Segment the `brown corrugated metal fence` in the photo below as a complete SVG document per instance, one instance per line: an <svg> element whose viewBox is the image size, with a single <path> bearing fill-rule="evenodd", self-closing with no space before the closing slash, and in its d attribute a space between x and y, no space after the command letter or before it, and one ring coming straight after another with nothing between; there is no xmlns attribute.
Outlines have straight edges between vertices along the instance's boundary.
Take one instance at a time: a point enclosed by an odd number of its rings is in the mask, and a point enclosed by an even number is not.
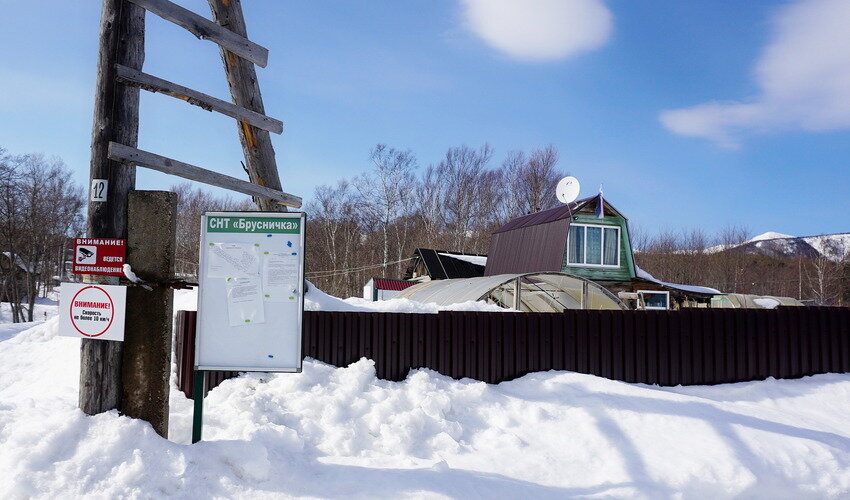
<svg viewBox="0 0 850 500"><path fill-rule="evenodd" d="M446 311L435 314L418 314L306 311L302 354L341 367L365 357L374 360L379 378L402 381L411 369L425 367L455 378L467 377L491 383L504 382L534 371L565 370L588 373L622 381L664 385L704 385L772 378L793 378L820 373L850 373L850 308L789 307L772 310L736 309L687 309L679 311L602 311L572 310L561 313L498 313ZM179 311L176 350L179 386L189 397L191 393L195 312ZM228 371L208 376L207 384L210 388L235 374Z"/></svg>

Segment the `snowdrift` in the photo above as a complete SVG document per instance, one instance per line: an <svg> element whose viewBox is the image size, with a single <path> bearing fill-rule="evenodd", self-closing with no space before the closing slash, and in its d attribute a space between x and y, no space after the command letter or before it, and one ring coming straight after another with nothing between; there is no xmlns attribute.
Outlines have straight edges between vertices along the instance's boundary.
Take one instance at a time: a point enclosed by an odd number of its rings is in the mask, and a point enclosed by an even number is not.
<svg viewBox="0 0 850 500"><path fill-rule="evenodd" d="M174 388L171 394L170 440L159 438L148 424L110 412L89 418L77 409L79 340L57 337L56 318L45 323L0 327L0 485L0 498L231 497L464 498L560 498L580 496L720 498L738 496L801 498L842 497L850 493L850 375L820 375L799 380L775 380L711 387L664 388L628 384L570 372L544 372L494 386L469 380L456 381L427 370L413 371L403 383L377 380L372 362L364 359L344 369L306 360L303 374L250 374L223 382L206 400L204 442L190 446L191 402Z"/></svg>

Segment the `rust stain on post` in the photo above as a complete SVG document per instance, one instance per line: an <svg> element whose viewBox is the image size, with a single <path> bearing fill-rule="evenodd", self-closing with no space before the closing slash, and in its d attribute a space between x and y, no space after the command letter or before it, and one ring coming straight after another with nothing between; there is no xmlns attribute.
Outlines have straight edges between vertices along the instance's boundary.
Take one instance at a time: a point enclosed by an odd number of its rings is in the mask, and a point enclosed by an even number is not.
<svg viewBox="0 0 850 500"><path fill-rule="evenodd" d="M246 143L249 148L256 148L256 141L253 132L252 128L249 124L240 121L240 125L242 129L245 139Z"/></svg>

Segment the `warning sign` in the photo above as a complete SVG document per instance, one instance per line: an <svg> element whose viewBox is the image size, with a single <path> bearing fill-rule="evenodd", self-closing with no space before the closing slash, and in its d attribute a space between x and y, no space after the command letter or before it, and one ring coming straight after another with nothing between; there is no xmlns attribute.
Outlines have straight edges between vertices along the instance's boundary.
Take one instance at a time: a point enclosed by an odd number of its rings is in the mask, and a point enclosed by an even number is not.
<svg viewBox="0 0 850 500"><path fill-rule="evenodd" d="M84 238L76 238L74 246L73 274L112 275L119 276L123 275L123 267L126 251L126 242L122 239Z"/></svg>
<svg viewBox="0 0 850 500"><path fill-rule="evenodd" d="M93 284L62 283L60 289L60 335L81 338L123 341L124 336L124 323L126 296L126 287L122 286Z"/></svg>

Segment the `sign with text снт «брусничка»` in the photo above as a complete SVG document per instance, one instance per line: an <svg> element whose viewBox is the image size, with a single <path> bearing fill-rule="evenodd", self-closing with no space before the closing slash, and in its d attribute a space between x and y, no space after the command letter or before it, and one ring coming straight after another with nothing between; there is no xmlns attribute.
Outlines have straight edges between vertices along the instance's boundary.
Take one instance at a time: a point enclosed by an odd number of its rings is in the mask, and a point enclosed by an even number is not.
<svg viewBox="0 0 850 500"><path fill-rule="evenodd" d="M305 214L296 212L208 212L202 218L200 250L198 317L195 366L200 370L256 371L273 372L300 372L304 293Z"/></svg>

